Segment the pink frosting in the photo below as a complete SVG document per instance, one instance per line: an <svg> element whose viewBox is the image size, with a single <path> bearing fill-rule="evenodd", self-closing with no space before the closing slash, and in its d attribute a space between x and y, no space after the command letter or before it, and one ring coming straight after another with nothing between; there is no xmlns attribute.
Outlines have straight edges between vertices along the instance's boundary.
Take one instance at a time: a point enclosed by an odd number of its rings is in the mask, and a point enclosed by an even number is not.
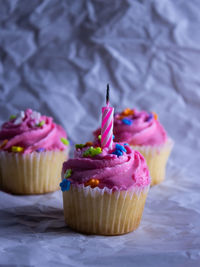
<svg viewBox="0 0 200 267"><path fill-rule="evenodd" d="M24 113L24 117L22 117L20 123L16 123L18 119L13 119L3 124L0 133L0 144L4 139L9 140L4 147L0 148L6 151L11 151L12 146L19 146L24 148L23 153L30 153L36 151L40 149L47 150L55 150L53 149L63 150L67 148L61 141L61 137L67 138L66 134L64 130L61 126L54 123L51 117L44 116L40 116L37 122L32 116L34 112L30 109L27 109ZM37 126L39 122L45 123L41 126Z"/></svg>
<svg viewBox="0 0 200 267"><path fill-rule="evenodd" d="M144 145L148 145L152 146L157 145L161 145L165 143L167 139L167 135L166 132L163 127L158 120L154 118L153 114L145 111L138 111L135 109L133 109L134 113L133 115L126 116L125 119L127 119L131 121L131 125L125 124L121 118L120 119L121 114L117 113L114 117L114 132L115 139L113 139L117 142L126 142L130 144L131 145L136 145L140 146ZM96 137L100 134L101 130L97 129L94 133L95 137Z"/></svg>
<svg viewBox="0 0 200 267"><path fill-rule="evenodd" d="M132 150L130 146L126 144L121 144L126 150L123 155L119 156L112 154L115 149L116 143L113 143L113 147L110 151L107 147L102 150L102 153L93 157L83 157L84 151L88 149L88 147L81 149L76 149L74 159L70 159L63 164L62 177L64 179L64 174L67 170L71 169L73 174L68 178L72 184L85 184L88 180L92 179L98 179L99 183L98 187L102 189L105 187L116 190L125 190L135 186L139 187L143 187L149 185L150 181L149 172L145 161L143 156L137 151Z"/></svg>

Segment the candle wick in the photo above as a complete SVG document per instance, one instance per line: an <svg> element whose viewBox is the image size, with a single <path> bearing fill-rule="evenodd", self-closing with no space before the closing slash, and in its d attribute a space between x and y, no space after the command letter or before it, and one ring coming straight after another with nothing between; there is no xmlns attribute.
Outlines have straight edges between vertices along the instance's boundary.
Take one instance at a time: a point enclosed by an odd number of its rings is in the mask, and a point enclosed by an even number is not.
<svg viewBox="0 0 200 267"><path fill-rule="evenodd" d="M108 107L109 104L109 84L107 84L107 88L106 99L106 103Z"/></svg>

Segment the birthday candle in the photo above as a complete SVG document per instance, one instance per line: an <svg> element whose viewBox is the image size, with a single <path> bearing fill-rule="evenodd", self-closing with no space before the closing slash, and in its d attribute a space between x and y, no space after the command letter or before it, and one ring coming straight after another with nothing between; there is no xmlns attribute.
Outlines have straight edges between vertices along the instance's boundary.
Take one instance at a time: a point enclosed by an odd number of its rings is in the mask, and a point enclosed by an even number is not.
<svg viewBox="0 0 200 267"><path fill-rule="evenodd" d="M108 83L107 88L106 103L106 107L102 107L102 116L101 133L101 147L104 148L112 148L113 136L113 122L114 108L109 106L109 85Z"/></svg>

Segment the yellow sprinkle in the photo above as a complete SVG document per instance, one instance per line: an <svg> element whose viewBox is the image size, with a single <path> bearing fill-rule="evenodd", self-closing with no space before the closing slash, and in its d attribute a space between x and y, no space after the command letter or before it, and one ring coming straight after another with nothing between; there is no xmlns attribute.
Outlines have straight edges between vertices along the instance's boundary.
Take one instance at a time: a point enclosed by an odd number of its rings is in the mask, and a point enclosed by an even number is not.
<svg viewBox="0 0 200 267"><path fill-rule="evenodd" d="M24 150L24 148L19 146L12 146L11 150L13 151L11 152L23 152Z"/></svg>

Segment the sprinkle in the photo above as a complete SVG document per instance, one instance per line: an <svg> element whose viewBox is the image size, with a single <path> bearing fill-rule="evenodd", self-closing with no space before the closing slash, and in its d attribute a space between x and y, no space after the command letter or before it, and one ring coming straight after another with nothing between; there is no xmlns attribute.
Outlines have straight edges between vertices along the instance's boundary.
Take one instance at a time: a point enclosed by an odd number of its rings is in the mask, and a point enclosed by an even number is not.
<svg viewBox="0 0 200 267"><path fill-rule="evenodd" d="M63 144L67 146L68 144L69 146L69 141L65 138L63 137L60 139Z"/></svg>
<svg viewBox="0 0 200 267"><path fill-rule="evenodd" d="M99 180L97 179L91 178L93 179L91 179L84 183L86 184L83 185L87 186L91 186L93 188L98 186L99 184Z"/></svg>
<svg viewBox="0 0 200 267"><path fill-rule="evenodd" d="M123 155L123 152L120 150L116 150L111 154L114 154L118 156L118 157Z"/></svg>
<svg viewBox="0 0 200 267"><path fill-rule="evenodd" d="M118 115L115 117L119 120L121 120L126 116Z"/></svg>
<svg viewBox="0 0 200 267"><path fill-rule="evenodd" d="M90 148L85 151L84 150L83 157L87 157L90 156L91 152L90 153L91 149L91 146Z"/></svg>
<svg viewBox="0 0 200 267"><path fill-rule="evenodd" d="M125 118L126 117L128 116L120 115L116 118L120 120L121 120Z"/></svg>
<svg viewBox="0 0 200 267"><path fill-rule="evenodd" d="M126 116L133 115L134 114L134 110L130 109L131 108L127 108L123 110L121 114L122 115Z"/></svg>
<svg viewBox="0 0 200 267"><path fill-rule="evenodd" d="M130 125L134 122L132 120L128 119L124 119L126 118L122 119L122 122L127 125Z"/></svg>
<svg viewBox="0 0 200 267"><path fill-rule="evenodd" d="M152 120L153 118L153 114L151 113L149 113L149 116L146 121L148 122Z"/></svg>
<svg viewBox="0 0 200 267"><path fill-rule="evenodd" d="M75 147L76 149L80 149L78 148L82 149L84 146L84 144L76 144Z"/></svg>
<svg viewBox="0 0 200 267"><path fill-rule="evenodd" d="M124 152L126 153L127 151L122 145L118 144L116 144L115 148L116 148L114 152L111 154L114 154L118 156L118 157L123 155L123 151Z"/></svg>
<svg viewBox="0 0 200 267"><path fill-rule="evenodd" d="M102 153L102 151L101 147L97 147L93 149L92 148L91 155L91 156L95 156Z"/></svg>
<svg viewBox="0 0 200 267"><path fill-rule="evenodd" d="M37 125L38 123L39 125L39 122L41 115L40 113L36 111L32 111L31 116L30 114L31 119L33 119Z"/></svg>
<svg viewBox="0 0 200 267"><path fill-rule="evenodd" d="M7 144L8 140L6 139L4 140L3 141L0 145L0 150L2 148Z"/></svg>
<svg viewBox="0 0 200 267"><path fill-rule="evenodd" d="M11 152L23 152L24 150L24 148L19 146L12 146L11 150L13 151Z"/></svg>
<svg viewBox="0 0 200 267"><path fill-rule="evenodd" d="M63 179L63 180L60 184L61 189L64 193L64 191L68 191L70 188L70 186L71 182L69 180L65 179Z"/></svg>
<svg viewBox="0 0 200 267"><path fill-rule="evenodd" d="M92 151L94 148L92 145L90 148L86 150L83 154L83 157L91 156L92 152Z"/></svg>
<svg viewBox="0 0 200 267"><path fill-rule="evenodd" d="M112 137L114 141L115 136L113 135Z"/></svg>
<svg viewBox="0 0 200 267"><path fill-rule="evenodd" d="M86 150L83 154L83 157L93 156L92 157L97 155L101 153L102 153L102 151L101 147L96 147L95 149L92 145L90 148Z"/></svg>
<svg viewBox="0 0 200 267"><path fill-rule="evenodd" d="M9 119L12 120L16 118L18 116L14 115L11 115Z"/></svg>
<svg viewBox="0 0 200 267"><path fill-rule="evenodd" d="M116 149L122 151L127 152L127 151L122 145L118 144L116 144Z"/></svg>
<svg viewBox="0 0 200 267"><path fill-rule="evenodd" d="M101 141L101 135L99 135L98 138L99 141Z"/></svg>
<svg viewBox="0 0 200 267"><path fill-rule="evenodd" d="M65 178L69 178L72 174L72 169L67 169L64 175Z"/></svg>
<svg viewBox="0 0 200 267"><path fill-rule="evenodd" d="M87 147L88 146L92 146L94 144L91 142L86 142L84 146Z"/></svg>
<svg viewBox="0 0 200 267"><path fill-rule="evenodd" d="M22 123L24 118L25 118L25 112L24 111L20 111L18 115L17 113L17 115L14 122L13 121L14 125L22 124L20 123Z"/></svg>
<svg viewBox="0 0 200 267"><path fill-rule="evenodd" d="M37 147L36 152L44 152L45 150L45 148L38 148Z"/></svg>
<svg viewBox="0 0 200 267"><path fill-rule="evenodd" d="M155 120L159 119L158 118L158 115L154 112L152 112L153 115Z"/></svg>
<svg viewBox="0 0 200 267"><path fill-rule="evenodd" d="M45 123L45 121L43 120L36 125L38 127L39 127L43 126Z"/></svg>
<svg viewBox="0 0 200 267"><path fill-rule="evenodd" d="M124 143L124 146L129 146L129 144L128 143Z"/></svg>

